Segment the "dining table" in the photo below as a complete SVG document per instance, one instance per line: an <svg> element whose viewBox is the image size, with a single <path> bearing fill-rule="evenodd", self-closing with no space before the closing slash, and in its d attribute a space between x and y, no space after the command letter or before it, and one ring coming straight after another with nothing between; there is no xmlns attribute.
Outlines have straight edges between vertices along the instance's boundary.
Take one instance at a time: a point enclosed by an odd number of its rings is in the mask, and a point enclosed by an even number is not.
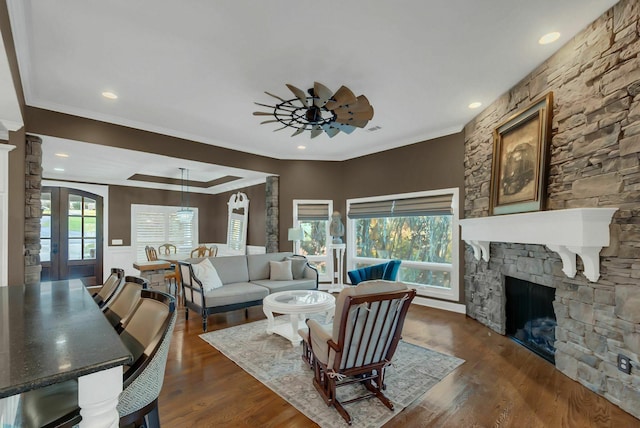
<svg viewBox="0 0 640 428"><path fill-rule="evenodd" d="M92 297L88 290L80 280L65 280L28 285L0 286L0 426L20 426L20 394L31 390L74 379L78 380L78 403L82 420L79 427L118 427L119 417L117 410L118 398L123 389L123 366L132 362L131 354Z"/></svg>
<svg viewBox="0 0 640 428"><path fill-rule="evenodd" d="M181 273L178 262L186 260L192 257L189 253L171 253L169 254L158 254L158 260L162 260L170 263L175 265L176 273L176 282L179 288L181 285Z"/></svg>

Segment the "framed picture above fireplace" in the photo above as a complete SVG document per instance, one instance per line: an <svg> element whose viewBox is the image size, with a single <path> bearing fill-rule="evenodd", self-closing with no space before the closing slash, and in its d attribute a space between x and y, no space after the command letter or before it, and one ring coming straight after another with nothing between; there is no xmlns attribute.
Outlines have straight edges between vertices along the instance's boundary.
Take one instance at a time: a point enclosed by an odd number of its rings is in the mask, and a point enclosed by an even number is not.
<svg viewBox="0 0 640 428"><path fill-rule="evenodd" d="M545 193L549 146L551 137L551 130L553 103L553 93L549 91L547 95L534 101L530 106L516 113L494 130L494 141L491 180L490 215L508 214L533 211L539 211L545 208Z"/></svg>

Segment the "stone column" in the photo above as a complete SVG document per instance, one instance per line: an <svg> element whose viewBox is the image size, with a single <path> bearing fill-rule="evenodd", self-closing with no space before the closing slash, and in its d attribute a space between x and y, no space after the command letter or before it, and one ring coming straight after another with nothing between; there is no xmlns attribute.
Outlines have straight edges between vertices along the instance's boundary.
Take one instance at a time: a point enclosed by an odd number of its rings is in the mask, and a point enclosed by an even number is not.
<svg viewBox="0 0 640 428"><path fill-rule="evenodd" d="M42 213L41 202L42 160L42 142L41 138L35 136L27 135L26 139L25 156L25 251L24 255L25 271L25 284L34 284L40 281L41 268L40 257L40 225Z"/></svg>
<svg viewBox="0 0 640 428"><path fill-rule="evenodd" d="M279 176L269 176L266 180L266 245L266 253L279 252Z"/></svg>

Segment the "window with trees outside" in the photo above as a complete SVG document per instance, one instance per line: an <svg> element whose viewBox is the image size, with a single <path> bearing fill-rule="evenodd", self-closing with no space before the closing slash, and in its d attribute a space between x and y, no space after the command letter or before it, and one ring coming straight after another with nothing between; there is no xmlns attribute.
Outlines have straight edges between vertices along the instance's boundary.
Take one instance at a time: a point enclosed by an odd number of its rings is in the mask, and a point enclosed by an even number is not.
<svg viewBox="0 0 640 428"><path fill-rule="evenodd" d="M181 221L176 214L181 207L131 204L131 238L137 261L146 261L145 246L151 246L156 249L167 242L177 246L177 253L188 253L199 243L198 236L198 211L196 207L191 208L194 212L193 218L190 222Z"/></svg>
<svg viewBox="0 0 640 428"><path fill-rule="evenodd" d="M293 227L300 227L303 231L303 240L299 242L294 242L294 252L298 254L305 255L310 263L314 265L318 271L319 277L319 281L328 282L332 281L333 267L333 256L329 250L330 238L329 232L330 216L333 210L333 201L329 200L293 200Z"/></svg>
<svg viewBox="0 0 640 428"><path fill-rule="evenodd" d="M459 251L458 212L458 188L347 200L348 221L347 226L347 265L349 270L380 263L394 259L401 260L398 280L409 284L416 288L419 295L457 301L459 297Z"/></svg>

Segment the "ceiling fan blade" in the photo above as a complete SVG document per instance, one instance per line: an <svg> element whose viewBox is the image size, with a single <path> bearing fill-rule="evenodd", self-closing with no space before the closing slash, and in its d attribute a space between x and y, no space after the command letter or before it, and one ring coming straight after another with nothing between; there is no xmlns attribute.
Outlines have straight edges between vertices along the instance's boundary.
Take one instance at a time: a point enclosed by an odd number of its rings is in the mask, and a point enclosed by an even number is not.
<svg viewBox="0 0 640 428"><path fill-rule="evenodd" d="M349 134L353 132L356 128L356 127L350 125L342 124L337 122L333 122L332 125L333 126L337 128L341 131L347 134Z"/></svg>
<svg viewBox="0 0 640 428"><path fill-rule="evenodd" d="M290 136L293 137L300 134L306 130L306 128L299 128Z"/></svg>
<svg viewBox="0 0 640 428"><path fill-rule="evenodd" d="M340 129L328 124L323 124L322 127L326 134L331 138L338 134L340 131Z"/></svg>
<svg viewBox="0 0 640 428"><path fill-rule="evenodd" d="M260 122L260 124L265 124L269 123L280 122L279 120L275 119L271 120L268 120Z"/></svg>
<svg viewBox="0 0 640 428"><path fill-rule="evenodd" d="M313 104L318 107L323 107L328 101L332 97L332 92L330 89L318 82L314 82L314 99Z"/></svg>
<svg viewBox="0 0 640 428"><path fill-rule="evenodd" d="M260 116L272 116L275 115L271 112L253 112L253 115Z"/></svg>
<svg viewBox="0 0 640 428"><path fill-rule="evenodd" d="M353 104L357 102L357 98L351 90L345 86L341 86L335 94L333 95L332 100L328 101L325 106L327 109L332 110L345 105Z"/></svg>
<svg viewBox="0 0 640 428"><path fill-rule="evenodd" d="M335 111L345 109L349 111L354 113L363 111L367 111L372 107L365 95L359 95L355 103L341 106L333 110Z"/></svg>
<svg viewBox="0 0 640 428"><path fill-rule="evenodd" d="M363 120L367 121L373 118L373 108L371 107L369 111L357 112L353 112L345 111L342 109L335 111L336 115L336 120L341 123L346 123L347 121L358 120Z"/></svg>
<svg viewBox="0 0 640 428"><path fill-rule="evenodd" d="M368 121L369 120L359 120L353 119L355 120L349 121L348 125L360 128L363 128L367 125Z"/></svg>
<svg viewBox="0 0 640 428"><path fill-rule="evenodd" d="M307 100L306 94L303 91L293 85L287 84L286 85L291 91L298 99L303 105L304 107L308 107L309 106Z"/></svg>
<svg viewBox="0 0 640 428"><path fill-rule="evenodd" d="M284 125L283 127L275 129L272 131L274 132L284 129L288 127L288 125Z"/></svg>
<svg viewBox="0 0 640 428"><path fill-rule="evenodd" d="M316 125L311 131L311 138L314 138L321 134L323 131L322 127L318 125Z"/></svg>
<svg viewBox="0 0 640 428"><path fill-rule="evenodd" d="M279 100L283 102L285 102L288 100L285 100L282 98L278 96L273 94L266 91L265 90L265 94L266 94Z"/></svg>

